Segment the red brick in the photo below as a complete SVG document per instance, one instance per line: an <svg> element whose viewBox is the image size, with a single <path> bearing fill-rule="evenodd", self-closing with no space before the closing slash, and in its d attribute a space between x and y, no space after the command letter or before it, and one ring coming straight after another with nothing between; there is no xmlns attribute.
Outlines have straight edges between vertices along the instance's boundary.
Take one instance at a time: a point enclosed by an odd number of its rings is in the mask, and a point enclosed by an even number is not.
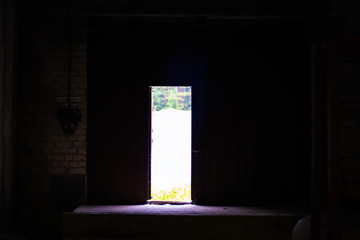
<svg viewBox="0 0 360 240"><path fill-rule="evenodd" d="M84 148L78 148L78 154L80 154L85 155L86 153L86 149Z"/></svg>
<svg viewBox="0 0 360 240"><path fill-rule="evenodd" d="M74 155L73 158L74 161L85 161L86 160L86 156L84 155Z"/></svg>
<svg viewBox="0 0 360 240"><path fill-rule="evenodd" d="M72 162L69 162L69 166L70 168L74 168L78 166L78 163L74 161L70 161Z"/></svg>
<svg viewBox="0 0 360 240"><path fill-rule="evenodd" d="M85 168L70 168L69 170L69 174L85 174L86 173Z"/></svg>
<svg viewBox="0 0 360 240"><path fill-rule="evenodd" d="M72 143L73 147L85 147L86 145L87 144L83 141L81 142L79 141L75 141L74 143L73 141L73 145Z"/></svg>
<svg viewBox="0 0 360 240"><path fill-rule="evenodd" d="M87 162L83 161L78 163L78 167L86 167L86 163Z"/></svg>
<svg viewBox="0 0 360 240"><path fill-rule="evenodd" d="M68 154L77 154L77 149L75 148L70 148L68 152L70 153Z"/></svg>

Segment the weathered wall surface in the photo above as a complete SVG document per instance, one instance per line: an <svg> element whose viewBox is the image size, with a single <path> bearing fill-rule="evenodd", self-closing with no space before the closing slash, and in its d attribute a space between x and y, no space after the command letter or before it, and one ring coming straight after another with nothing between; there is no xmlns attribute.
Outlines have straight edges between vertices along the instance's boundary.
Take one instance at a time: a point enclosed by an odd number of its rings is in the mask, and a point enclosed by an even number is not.
<svg viewBox="0 0 360 240"><path fill-rule="evenodd" d="M68 8L54 4L33 5L29 2L23 2L20 7L19 62L17 104L16 160L16 216L19 230L32 235L36 238L49 234L59 235L60 231L61 212L70 210L85 201L86 163L86 49L86 19L72 14ZM71 81L70 92L72 107L80 107L82 116L77 128L74 134L65 134L57 117L57 110L67 105L69 76ZM70 53L71 46L71 65L69 59Z"/></svg>
<svg viewBox="0 0 360 240"><path fill-rule="evenodd" d="M88 0L68 1L55 0L53 1L20 1L19 6L19 30L18 34L19 44L18 54L19 64L17 75L17 90L11 89L13 84L11 51L12 47L6 48L9 54L1 53L1 66L6 74L0 77L3 95L0 106L2 110L1 125L2 157L0 163L0 180L6 184L0 185L2 195L1 210L8 209L11 186L15 193L16 212L12 215L16 217L18 230L37 239L52 237L59 238L61 231L61 212L70 209L86 201L87 117L87 17L105 13L130 15L143 14L196 14L263 16L273 15L288 16L306 16L310 12L308 4L304 1L216 1L174 1L132 1ZM341 84L341 129L343 188L343 198L350 202L358 202L360 198L359 160L360 156L360 116L358 110L360 103L359 69L360 43L360 23L358 15L358 4L356 0L338 1L333 0L330 6L328 1L319 1L314 10L329 11L330 15L338 17L342 29L339 34L340 58L339 73ZM224 166L221 162L211 161L204 173L218 184L203 190L212 197L213 203L217 201L217 196L224 194L229 195L228 183L240 178L234 167L239 167L235 161ZM73 135L65 135L57 118L57 109L63 106L68 94L68 75L71 66L71 85L70 92L74 106L79 107L82 113L82 119ZM227 143L220 141L226 134L216 125L221 125L221 118L212 119L212 126L215 130L212 134L211 144L226 147ZM12 100L16 92L16 162L12 156L14 128ZM231 151L214 150L214 155L232 158L236 153L237 142L231 141ZM258 154L257 147L267 139L251 139L256 145L251 146L252 151ZM262 187L262 172L253 172L261 178L259 182L249 176L250 182ZM15 183L11 183L11 165L15 170ZM5 35L1 35L1 47L5 49ZM72 63L69 67L70 43L72 48ZM213 111L222 111L221 106L217 107L215 102ZM248 101L258 101L255 97L249 95ZM280 127L276 119L270 124ZM224 167L233 171L216 171ZM269 130L262 125L263 129L254 129L254 131ZM232 133L232 140L236 140L236 134ZM68 38L71 31L71 44ZM216 89L217 85L213 84L212 89ZM0 25L2 31L5 25ZM6 39L6 44L12 43ZM223 88L227 83L221 83ZM225 100L233 97L226 96ZM232 124L237 125L234 119ZM253 194L254 190L247 191Z"/></svg>
<svg viewBox="0 0 360 240"><path fill-rule="evenodd" d="M16 11L16 6L15 1L2 0L0 3L0 15L2 20L0 23L0 104L0 232L9 230L13 224L14 207L13 203L14 179L14 165L15 153L14 149L15 145L15 106L17 65L16 63L17 57L16 53L17 47L16 28L17 30Z"/></svg>

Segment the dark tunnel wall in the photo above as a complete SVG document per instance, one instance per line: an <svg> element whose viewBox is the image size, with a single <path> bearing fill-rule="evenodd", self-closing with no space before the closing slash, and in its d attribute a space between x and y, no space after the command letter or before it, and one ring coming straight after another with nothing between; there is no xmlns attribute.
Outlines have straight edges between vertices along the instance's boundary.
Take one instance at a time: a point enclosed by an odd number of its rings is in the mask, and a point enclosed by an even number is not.
<svg viewBox="0 0 360 240"><path fill-rule="evenodd" d="M304 103L301 88L307 89L306 84L302 85L298 80L305 77L292 72L303 72L294 55L305 56L313 48L312 59L316 58L315 54L323 54L320 60L328 60L328 36L324 32L336 32L336 61L331 72L337 72L340 83L341 128L341 154L339 161L341 174L341 198L347 207L352 203L357 207L360 198L359 169L360 124L359 105L359 45L360 39L359 4L352 0L282 1L243 1L227 0L195 1L179 0L173 1L155 0L138 1L92 0L46 0L16 1L8 0L0 12L8 14L15 10L15 23L7 20L1 23L1 28L17 32L16 36L9 34L0 38L15 38L0 46L17 45L16 52L6 46L2 55L2 68L16 76L13 91L2 90L7 96L16 98L12 106L3 102L2 120L14 118L10 112L16 111L16 123L12 124L14 132L4 124L5 137L13 135L15 139L14 158L4 158L13 151L11 146L3 144L0 164L13 167L14 173L0 174L0 181L7 184L12 191L1 191L1 221L14 226L11 230L22 233L32 239L61 239L61 221L62 211L69 210L86 203L87 186L86 179L91 183L91 173L87 166L88 156L91 152L91 126L87 121L87 102L91 103L92 87L87 85L95 75L91 72L87 62L91 47L98 46L97 50L108 49L116 45L119 52L120 48L113 38L112 44L99 41L100 35L88 42L86 33L105 33L106 29L92 31L86 23L95 16L168 16L184 34L200 37L192 43L197 43L205 37L208 41L190 55L181 56L182 62L192 59L199 70L196 76L203 76L203 82L197 82L194 93L198 105L195 122L197 129L194 162L195 200L200 203L214 204L227 203L245 204L268 203L295 203L294 199L299 194L295 188L305 178L299 192L304 192L307 185L306 166L301 166L300 161L307 153L300 150L304 142L296 142L296 135L301 139L307 134L290 122L309 109L294 112ZM61 107L67 94L69 50L69 27L72 33L73 56L71 97L82 111L82 119L74 135L64 135L57 119L57 108ZM142 147L129 175L137 169L141 169L140 181L133 179L129 183L141 187L142 192L127 191L126 201L135 200L143 202L146 195L146 167L137 165L147 161L147 137L141 134ZM167 53L161 53L153 62L148 59L140 64L150 63L150 72L136 72L137 77L155 76L143 82L146 87L148 82L169 79L176 82L182 79L176 73L187 67L175 67L169 72L156 66ZM295 44L303 41L292 19L310 19L312 32L320 35L320 40L305 50ZM256 32L249 24L229 24L229 19L248 19L250 23L257 19L264 19ZM340 29L322 29L329 18L333 18ZM322 69L312 60L311 67L315 73L321 71L325 77L328 69ZM136 123L142 131L147 131L147 116L143 115L144 119ZM293 22L287 25L274 25L274 19L283 19L282 23ZM327 178L325 170L321 188L326 190ZM219 100L211 100L218 91L224 92ZM97 60L101 63L95 67L105 66L106 58ZM267 82L262 78L266 75L271 75L273 81ZM138 149L126 149L126 154L136 153ZM262 71L252 68L249 63L256 63ZM166 23L162 20L158 32L165 28ZM147 39L154 41L158 37L150 35ZM16 3L10 11L8 2ZM278 43L283 47L281 51L275 49ZM137 102L145 108L146 100ZM179 18L193 19L184 23ZM14 219L13 224L8 221L8 215ZM230 87L235 81L240 87ZM147 32L153 32L157 28L151 27ZM106 127L110 123L103 121L102 125ZM238 64L232 63L231 58L235 58ZM145 112L132 114L139 117ZM117 98L105 96L109 101ZM250 79L244 82L243 75ZM9 211L8 202L14 211ZM225 115L235 108L231 115ZM290 156L297 156L289 162ZM98 25L104 26L99 19ZM71 24L67 23L70 15ZM147 49L148 53L156 51Z"/></svg>
<svg viewBox="0 0 360 240"><path fill-rule="evenodd" d="M148 128L148 87L152 85L193 85L193 122L192 131L193 199L196 203L209 204L305 204L309 199L309 191L311 148L311 116L309 35L306 24L254 21L229 21L126 19L103 19L93 18L90 23L90 31L88 37L89 90L88 161L89 201L96 203L145 202L147 194Z"/></svg>

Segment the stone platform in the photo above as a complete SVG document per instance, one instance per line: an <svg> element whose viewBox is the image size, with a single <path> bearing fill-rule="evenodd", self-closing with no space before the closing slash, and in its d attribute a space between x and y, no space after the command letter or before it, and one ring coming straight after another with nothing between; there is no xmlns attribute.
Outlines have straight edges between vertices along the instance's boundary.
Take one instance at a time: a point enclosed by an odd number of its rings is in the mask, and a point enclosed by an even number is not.
<svg viewBox="0 0 360 240"><path fill-rule="evenodd" d="M63 214L63 232L64 240L126 240L130 239L137 240L222 240L290 240L293 228L299 219L306 215L305 211L295 211L294 209L272 208L235 207L219 206L201 206L189 204L181 205L157 205L148 204L142 205L100 206L81 206L73 212Z"/></svg>

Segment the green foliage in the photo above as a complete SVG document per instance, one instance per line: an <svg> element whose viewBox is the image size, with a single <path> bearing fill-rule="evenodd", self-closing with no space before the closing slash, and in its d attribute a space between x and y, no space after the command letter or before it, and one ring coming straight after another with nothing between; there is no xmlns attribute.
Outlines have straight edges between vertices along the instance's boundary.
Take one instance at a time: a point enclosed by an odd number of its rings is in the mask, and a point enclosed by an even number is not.
<svg viewBox="0 0 360 240"><path fill-rule="evenodd" d="M153 95L153 110L155 111L159 111L163 109L171 108L179 110L183 110L187 111L191 110L191 87L152 87Z"/></svg>
<svg viewBox="0 0 360 240"><path fill-rule="evenodd" d="M172 189L168 191L162 190L154 193L153 191L151 195L153 201L180 201L191 202L191 190L190 186L186 185L186 186L179 187L175 187Z"/></svg>

